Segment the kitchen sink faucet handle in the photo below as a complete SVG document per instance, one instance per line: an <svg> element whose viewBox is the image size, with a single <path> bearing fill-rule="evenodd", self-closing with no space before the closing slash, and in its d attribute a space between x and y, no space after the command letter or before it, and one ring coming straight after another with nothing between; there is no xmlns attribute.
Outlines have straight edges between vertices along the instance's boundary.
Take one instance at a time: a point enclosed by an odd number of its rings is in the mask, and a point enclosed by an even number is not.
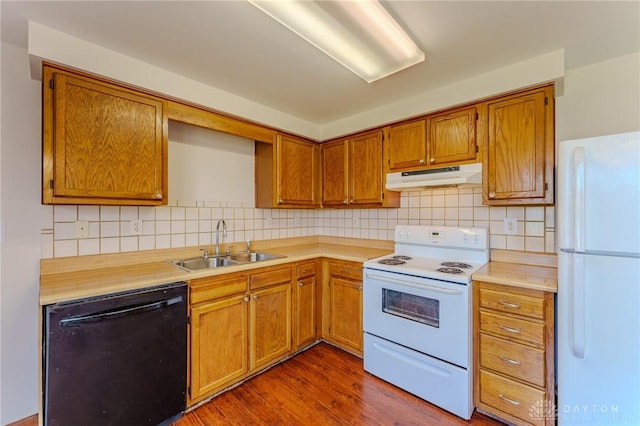
<svg viewBox="0 0 640 426"><path fill-rule="evenodd" d="M246 248L247 252L250 252L251 250L251 245L250 247L251 241L252 240L248 239L246 241Z"/></svg>
<svg viewBox="0 0 640 426"><path fill-rule="evenodd" d="M207 259L209 256L208 250L207 248L203 248L199 250L203 252L202 257L202 258Z"/></svg>

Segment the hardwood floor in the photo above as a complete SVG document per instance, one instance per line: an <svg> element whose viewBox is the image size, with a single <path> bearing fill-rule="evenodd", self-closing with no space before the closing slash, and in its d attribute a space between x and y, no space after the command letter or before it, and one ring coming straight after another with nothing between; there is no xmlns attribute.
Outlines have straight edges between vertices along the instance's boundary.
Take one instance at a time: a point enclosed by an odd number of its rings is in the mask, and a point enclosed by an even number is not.
<svg viewBox="0 0 640 426"><path fill-rule="evenodd" d="M325 343L321 343L231 390L190 412L173 424L177 426L226 425L425 425L469 425L486 426L501 425L501 423L477 413L468 422L393 386L364 371L360 359Z"/></svg>

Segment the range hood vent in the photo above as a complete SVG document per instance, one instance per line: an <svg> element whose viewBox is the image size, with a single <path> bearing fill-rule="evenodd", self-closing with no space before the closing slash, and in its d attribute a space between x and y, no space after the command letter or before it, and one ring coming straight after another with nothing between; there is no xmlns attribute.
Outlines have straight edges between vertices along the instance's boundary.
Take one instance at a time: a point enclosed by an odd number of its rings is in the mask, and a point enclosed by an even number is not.
<svg viewBox="0 0 640 426"><path fill-rule="evenodd" d="M432 187L461 186L481 186L482 182L482 163L464 164L463 165L393 173L388 173L386 177L386 189L395 191L412 190L418 190Z"/></svg>

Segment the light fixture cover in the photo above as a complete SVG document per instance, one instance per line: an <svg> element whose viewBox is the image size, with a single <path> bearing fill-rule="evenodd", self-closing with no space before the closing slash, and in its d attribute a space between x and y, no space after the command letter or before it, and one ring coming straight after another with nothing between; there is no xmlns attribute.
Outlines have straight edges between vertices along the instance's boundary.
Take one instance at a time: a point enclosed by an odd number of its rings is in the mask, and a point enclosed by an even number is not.
<svg viewBox="0 0 640 426"><path fill-rule="evenodd" d="M253 5L322 51L369 83L378 80L423 61L426 56L379 2L374 0L322 1L288 0L247 0Z"/></svg>

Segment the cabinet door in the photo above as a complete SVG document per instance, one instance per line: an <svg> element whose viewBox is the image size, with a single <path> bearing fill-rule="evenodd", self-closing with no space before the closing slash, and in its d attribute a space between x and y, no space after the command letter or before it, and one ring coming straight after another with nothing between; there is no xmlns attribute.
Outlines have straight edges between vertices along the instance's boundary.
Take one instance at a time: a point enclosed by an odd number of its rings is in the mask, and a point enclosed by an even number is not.
<svg viewBox="0 0 640 426"><path fill-rule="evenodd" d="M487 204L546 204L553 203L553 173L554 157L552 88L542 88L488 102L488 145L485 156L485 180L483 201Z"/></svg>
<svg viewBox="0 0 640 426"><path fill-rule="evenodd" d="M191 331L190 335L191 347L191 399L197 398L215 390L243 375L248 371L248 298L244 295L235 296L207 303L191 308Z"/></svg>
<svg viewBox="0 0 640 426"><path fill-rule="evenodd" d="M426 164L427 153L425 125L425 120L421 120L390 127L388 141L388 152L389 158L388 162L390 171L395 171Z"/></svg>
<svg viewBox="0 0 640 426"><path fill-rule="evenodd" d="M60 71L53 71L47 68L45 73L43 131L43 203L60 204L166 204L166 163L167 135L166 102L162 100L115 85Z"/></svg>
<svg viewBox="0 0 640 426"><path fill-rule="evenodd" d="M342 344L358 352L362 351L363 328L362 327L362 282L355 281L333 276L330 277L329 286L330 295L329 299L330 307L329 329L330 338L337 343Z"/></svg>
<svg viewBox="0 0 640 426"><path fill-rule="evenodd" d="M322 147L323 191L322 204L327 206L344 205L348 204L348 154L347 141L338 141L325 144Z"/></svg>
<svg viewBox="0 0 640 426"><path fill-rule="evenodd" d="M349 204L382 204L383 184L382 149L382 131L376 131L353 138L349 140Z"/></svg>
<svg viewBox="0 0 640 426"><path fill-rule="evenodd" d="M277 178L277 205L291 205L312 206L319 205L317 193L318 183L317 162L318 146L314 143L283 135L278 135L276 144L277 156L276 162Z"/></svg>
<svg viewBox="0 0 640 426"><path fill-rule="evenodd" d="M317 281L315 276L298 279L295 287L295 318L294 345L296 349L306 344L313 342L316 338L316 297Z"/></svg>
<svg viewBox="0 0 640 426"><path fill-rule="evenodd" d="M451 111L429 117L427 122L428 132L428 142L429 164L437 164L450 163L468 160L475 160L477 152L476 143L476 119L477 115L475 106L474 107Z"/></svg>
<svg viewBox="0 0 640 426"><path fill-rule="evenodd" d="M250 304L250 369L254 370L288 354L291 348L291 282L252 292Z"/></svg>

